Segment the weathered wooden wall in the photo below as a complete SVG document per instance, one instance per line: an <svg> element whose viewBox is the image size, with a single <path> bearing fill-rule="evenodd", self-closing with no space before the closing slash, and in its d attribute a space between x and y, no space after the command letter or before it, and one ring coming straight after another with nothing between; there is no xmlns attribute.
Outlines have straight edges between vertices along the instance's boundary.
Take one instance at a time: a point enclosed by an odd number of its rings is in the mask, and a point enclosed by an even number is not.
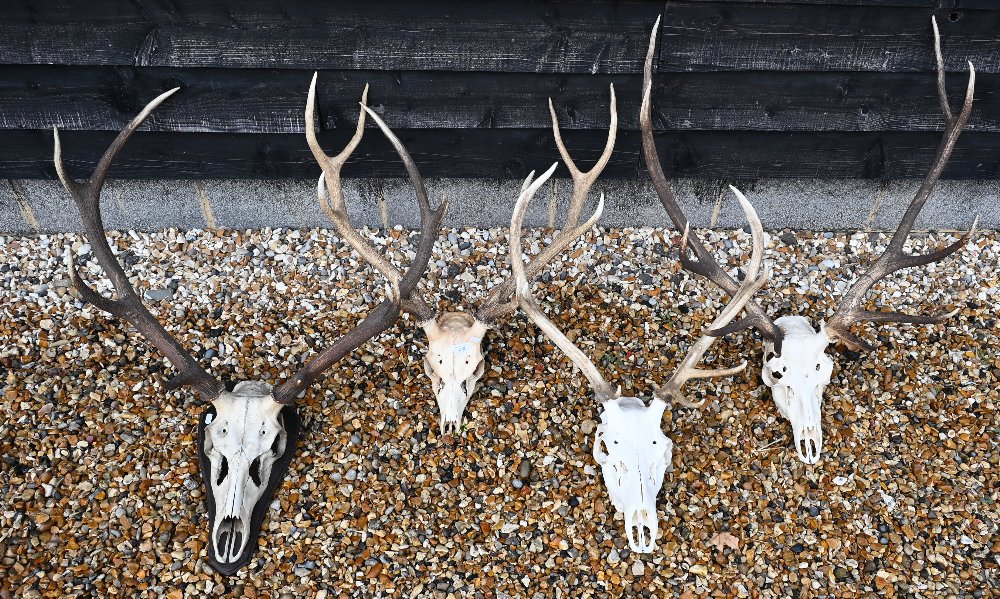
<svg viewBox="0 0 1000 599"><path fill-rule="evenodd" d="M364 83L371 84L369 101L405 141L425 176L513 178L556 160L545 99L553 97L568 144L583 161L596 156L604 141L609 83L617 88L622 131L607 176L644 177L637 132L641 71L650 26L662 14L654 94L660 149L670 172L682 176L737 178L780 177L906 178L922 176L934 152L942 125L934 87L930 15L937 15L955 104L966 82L967 60L975 61L978 73L975 111L946 172L946 178L1000 179L1000 0L720 0L637 2L304 1L91 0L0 2L0 175L9 178L51 178L52 124L64 131L70 169L83 176L118 129L146 102L165 88L181 87L130 144L113 169L113 176L145 178L299 178L318 172L304 141L303 105L311 74L318 69L321 139L330 150L344 142L357 117L357 102ZM400 176L403 170L383 137L371 130L345 176Z"/></svg>

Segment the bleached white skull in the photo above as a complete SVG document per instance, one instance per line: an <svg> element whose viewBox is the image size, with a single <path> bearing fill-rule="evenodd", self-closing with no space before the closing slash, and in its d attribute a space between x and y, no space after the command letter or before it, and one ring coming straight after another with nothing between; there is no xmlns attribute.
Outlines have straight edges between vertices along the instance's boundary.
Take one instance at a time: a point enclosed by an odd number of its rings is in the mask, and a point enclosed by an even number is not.
<svg viewBox="0 0 1000 599"><path fill-rule="evenodd" d="M830 342L822 324L818 333L806 318L799 316L785 316L774 321L785 332L781 355L776 355L772 343L766 342L762 377L765 383L771 389L772 397L780 412L791 423L796 451L803 462L811 464L818 462L823 440L821 417L823 394L832 377L833 361L824 353Z"/></svg>
<svg viewBox="0 0 1000 599"><path fill-rule="evenodd" d="M291 460L299 425L294 409L275 402L271 394L271 386L261 382L241 382L230 392L222 392L203 416L199 439L203 477L207 485L210 520L210 558L216 568L227 574L235 573L252 555L267 507Z"/></svg>
<svg viewBox="0 0 1000 599"><path fill-rule="evenodd" d="M465 408L478 387L478 382L484 373L485 365L482 349L482 341L487 329L486 325L470 315L459 312L451 312L422 324L428 339L428 350L424 360L425 372L432 382L440 413L440 433L458 433L463 421Z"/></svg>
<svg viewBox="0 0 1000 599"><path fill-rule="evenodd" d="M594 459L601 466L604 481L615 509L624 515L627 537L631 550L640 553L653 552L658 529L656 498L672 460L672 442L662 431L660 424L666 403L655 398L647 407L640 398L620 397L602 403L601 423L596 428L593 452Z"/></svg>

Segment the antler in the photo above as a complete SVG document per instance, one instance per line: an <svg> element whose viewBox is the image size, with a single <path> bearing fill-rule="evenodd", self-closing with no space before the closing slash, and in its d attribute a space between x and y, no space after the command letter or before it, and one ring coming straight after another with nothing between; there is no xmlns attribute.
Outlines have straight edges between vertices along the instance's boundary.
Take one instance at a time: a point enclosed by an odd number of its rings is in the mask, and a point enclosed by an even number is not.
<svg viewBox="0 0 1000 599"><path fill-rule="evenodd" d="M422 214L430 208L423 182L410 156L396 136L392 133L380 118L366 106L368 90L367 83L362 93L361 108L355 133L341 153L332 157L325 154L318 142L315 129L315 102L318 73L314 73L308 94L305 112L307 144L323 171L317 183L317 194L320 204L343 238L365 260L389 280L390 284L396 284L403 275L369 242L351 225L342 191L341 170L360 142L364 134L366 113L370 115L386 135L402 159L416 191L418 204ZM423 322L434 318L434 311L418 296L401 298L403 302L403 309L414 314L419 321Z"/></svg>
<svg viewBox="0 0 1000 599"><path fill-rule="evenodd" d="M651 34L644 69L643 94L640 116L643 152L647 168L658 196L674 226L680 231L689 231L689 224L662 169L653 134L651 112L652 64L660 19L658 17ZM688 245L698 261L691 263L690 271L711 281L735 298L741 287L715 260L694 231L688 235ZM776 352L780 353L783 334L781 330L756 302L751 300L746 305L747 317L715 332L719 336L752 327L758 330L763 337L773 342Z"/></svg>
<svg viewBox="0 0 1000 599"><path fill-rule="evenodd" d="M910 315L897 312L870 311L861 308L862 301L870 289L881 279L901 269L929 264L943 259L964 246L975 232L978 222L978 215L968 232L950 246L922 255L911 255L903 251L904 244L914 225L915 220L942 174L962 130L966 124L971 113L975 84L975 67L969 62L969 78L963 107L957 118L952 115L945 87L945 73L937 21L932 15L937 69L937 90L946 127L935 157L930 169L906 211L886 250L847 292L825 329L831 339L840 340L853 350L870 350L873 346L848 330L852 324L863 321L929 324L941 322L956 314L958 310L938 315Z"/></svg>
<svg viewBox="0 0 1000 599"><path fill-rule="evenodd" d="M764 237L762 224L754 208L742 193L734 187L729 186L739 201L750 224L753 242L751 258L743 284L726 307L709 326L707 331L691 348L671 378L654 392L654 396L664 401L670 398L688 407L701 407L706 399L696 402L688 399L681 389L686 382L693 379L710 378L733 375L743 370L747 365L746 360L736 367L720 369L700 369L696 367L706 352L720 335L717 331L729 324L751 299L754 293L766 283L769 277L768 270L758 276L764 252ZM688 251L689 230L685 230L680 249L680 262L685 269L694 272L694 265Z"/></svg>
<svg viewBox="0 0 1000 599"><path fill-rule="evenodd" d="M325 187L330 190L330 216L343 238L390 281L390 296L384 300L354 329L317 355L292 377L274 388L271 394L278 403L291 403L297 395L314 382L321 379L324 371L366 341L386 330L398 320L401 309L412 313L421 321L433 319L434 313L422 300L415 296L416 287L426 269L448 201L443 201L435 211L431 209L423 181L413 160L401 142L378 116L364 105L367 94L367 85L363 93L358 128L343 152L335 157L328 157L320 148L313 129L316 75L313 76L306 108L306 140L323 170L316 189L322 204L325 194ZM421 226L417 252L406 273L402 274L374 249L350 224L340 186L340 170L363 136L365 112L370 116L390 141L403 162L416 193L420 214Z"/></svg>
<svg viewBox="0 0 1000 599"><path fill-rule="evenodd" d="M527 207L539 187L547 181L554 171L558 163L556 163L535 182L523 189L517 201L512 217L509 236L509 255L513 276L516 286L516 302L547 337L560 348L583 373L588 380L598 401L602 403L617 396L617 394L599 371L593 362L548 319L540 309L530 291L526 267L521 256L521 227ZM604 198L602 193L595 213L581 226L585 231L595 224L603 211Z"/></svg>
<svg viewBox="0 0 1000 599"><path fill-rule="evenodd" d="M617 106L613 83L610 87L610 121L608 138L604 149L596 164L587 172L581 171L570 156L561 136L556 112L550 97L549 104L555 143L573 179L573 191L565 222L561 231L553 243L542 250L526 267L525 274L527 280L533 280L555 257L559 255L575 240L591 228L592 224L577 225L584 202L591 188L609 161L615 144L617 132ZM506 301L515 291L515 274L501 284L493 288L477 312L475 317L484 323L490 324L500 317L508 315L516 309L518 301ZM531 180L530 174L522 188L522 197Z"/></svg>
<svg viewBox="0 0 1000 599"><path fill-rule="evenodd" d="M73 252L69 252L69 269L72 282L85 301L110 314L128 322L163 355L168 359L179 373L165 384L170 389L188 385L195 389L204 399L212 400L224 390L222 383L203 369L175 338L168 333L143 304L107 241L100 211L100 197L108 171L113 161L131 136L160 104L180 88L174 88L160 95L147 104L144 109L129 122L107 149L88 180L83 182L74 181L67 171L61 156L61 143L57 127L53 127L54 139L54 161L58 176L76 204L83 222L85 235L97 260L111 281L117 293L117 299L106 298L84 282L73 260Z"/></svg>

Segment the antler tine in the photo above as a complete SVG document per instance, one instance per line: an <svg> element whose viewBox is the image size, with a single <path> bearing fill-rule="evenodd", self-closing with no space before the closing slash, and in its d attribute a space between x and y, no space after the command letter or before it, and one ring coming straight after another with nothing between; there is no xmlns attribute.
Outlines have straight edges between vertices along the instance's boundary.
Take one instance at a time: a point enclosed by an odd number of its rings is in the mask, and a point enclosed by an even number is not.
<svg viewBox="0 0 1000 599"><path fill-rule="evenodd" d="M711 324L701 338L693 344L687 354L670 379L655 391L654 396L665 402L669 397L687 407L701 407L706 399L696 402L688 399L681 389L688 380L703 378L712 378L733 375L743 370L747 365L746 360L736 367L717 369L699 369L697 365L711 346L719 336L716 331L730 323L741 310L745 308L752 297L769 279L769 271L759 274L764 252L764 238L762 225L753 207L741 192L731 186L750 224L753 241L753 247L745 281L729 303ZM680 251L682 258L687 253L689 236L689 230L685 229L681 244Z"/></svg>
<svg viewBox="0 0 1000 599"><path fill-rule="evenodd" d="M319 164L323 172L317 184L317 195L319 203L344 240L370 264L392 283L398 282L402 275L372 244L361 236L351 223L342 191L341 170L360 142L364 134L368 85L363 90L357 126L354 134L344 149L336 156L328 156L322 149L317 138L315 127L316 88L318 73L314 73L310 86L305 109L305 128L307 143L315 159Z"/></svg>
<svg viewBox="0 0 1000 599"><path fill-rule="evenodd" d="M937 89L941 108L946 126L932 165L913 198L884 252L848 291L825 328L831 339L838 339L854 350L870 350L873 346L848 330L851 325L861 321L916 323L935 323L944 321L956 312L931 316L911 316L893 312L874 312L862 309L861 305L868 292L879 280L901 269L928 264L939 261L955 252L966 244L975 232L978 224L978 215L969 230L956 242L944 248L921 255L911 255L904 252L903 247L914 225L915 221L943 172L959 137L971 114L975 87L975 66L969 61L969 79L961 112L955 117L950 108L945 86L945 71L936 19L932 16L937 71Z"/></svg>
<svg viewBox="0 0 1000 599"><path fill-rule="evenodd" d="M162 354L166 357L179 373L166 383L167 388L176 388L183 385L190 385L205 399L214 399L224 388L220 382L201 367L174 337L170 335L142 303L107 240L100 210L100 197L107 174L113 161L132 135L159 105L180 88L174 88L160 95L147 104L143 110L130 121L106 150L89 179L83 182L73 181L62 161L61 142L57 128L53 126L54 140L54 161L58 176L73 199L80 213L86 237L98 262L111 281L117 293L117 299L106 298L84 282L70 252L68 262L71 280L85 301L108 313L129 323Z"/></svg>
<svg viewBox="0 0 1000 599"><path fill-rule="evenodd" d="M427 267L447 205L447 199L443 200L436 210L431 209L422 177L408 152L399 140L378 116L365 107L375 122L393 145L405 166L411 183L416 192L421 222L420 234L416 254L405 274L390 281L389 294L358 326L340 338L331 346L319 353L290 378L273 389L272 395L278 403L289 404L312 383L322 378L324 372L350 352L390 327L399 319L401 309L409 311L421 322L434 319L434 313L422 300L415 296L416 288Z"/></svg>
<svg viewBox="0 0 1000 599"><path fill-rule="evenodd" d="M611 386L603 377L593 362L546 317L531 294L525 267L521 254L521 229L525 212L539 187L547 181L558 164L554 164L550 169L541 175L537 181L523 190L518 199L512 217L509 235L509 256L514 280L516 284L516 300L519 306L549 339L563 351L582 372L589 382L594 391L596 399L602 403L617 396ZM586 223L588 229L598 220L603 209L604 199L602 195L595 213Z"/></svg>
<svg viewBox="0 0 1000 599"><path fill-rule="evenodd" d="M590 189L610 160L616 140L618 122L616 97L613 83L610 87L610 121L608 137L605 147L599 159L590 171L582 172L576 165L569 153L562 139L557 115L551 98L549 98L549 106L555 143L559 152L571 174L574 183L574 187L565 222L563 226L563 232L570 230L577 225L583 206L583 202L589 193Z"/></svg>
<svg viewBox="0 0 1000 599"><path fill-rule="evenodd" d="M575 240L588 231L593 225L578 225L584 202L591 188L607 164L612 154L617 134L617 104L613 83L610 87L610 119L608 139L602 154L590 171L582 172L572 160L561 137L557 116L551 98L549 104L555 142L559 152L564 160L574 182L574 187L565 222L562 229L553 242L530 261L526 268L526 278L531 281ZM476 318L489 325L498 318L512 313L517 308L517 300L506 301L515 291L515 279L513 275L492 289L476 314ZM526 189L532 174L522 186L522 192Z"/></svg>
<svg viewBox="0 0 1000 599"><path fill-rule="evenodd" d="M679 205L661 165L653 134L651 109L652 77L652 67L660 21L658 17L651 33L644 68L643 95L640 114L640 124L643 152L647 169L661 203L677 230L682 232L688 228L688 221ZM682 259L682 264L689 270L713 282L731 296L735 296L741 287L713 258L698 236L692 232L689 237L689 246L697 261L690 263L691 269ZM776 352L780 353L783 335L781 330L758 304L752 300L746 305L747 317L743 322L742 328L753 327L774 344Z"/></svg>

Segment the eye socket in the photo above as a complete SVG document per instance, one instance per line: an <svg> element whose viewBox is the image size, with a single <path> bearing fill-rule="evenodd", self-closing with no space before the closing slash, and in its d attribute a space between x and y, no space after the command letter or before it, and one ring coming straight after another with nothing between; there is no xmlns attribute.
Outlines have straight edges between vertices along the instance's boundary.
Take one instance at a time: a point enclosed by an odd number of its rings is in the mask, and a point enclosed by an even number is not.
<svg viewBox="0 0 1000 599"><path fill-rule="evenodd" d="M223 428L221 432L222 432L223 435L227 434L227 429L225 428Z"/></svg>
<svg viewBox="0 0 1000 599"><path fill-rule="evenodd" d="M820 363L817 363L816 366L816 371L820 371L821 367Z"/></svg>
<svg viewBox="0 0 1000 599"><path fill-rule="evenodd" d="M657 441L655 440L651 442L653 443L652 444L656 445L657 443Z"/></svg>
<svg viewBox="0 0 1000 599"><path fill-rule="evenodd" d="M768 352L766 357L766 361L769 361L775 357L775 354L772 352Z"/></svg>
<svg viewBox="0 0 1000 599"><path fill-rule="evenodd" d="M260 432L261 436L265 436L266 434L266 430L261 430Z"/></svg>
<svg viewBox="0 0 1000 599"><path fill-rule="evenodd" d="M619 444L619 441L618 440L614 440L613 442L615 445Z"/></svg>
<svg viewBox="0 0 1000 599"><path fill-rule="evenodd" d="M783 375L782 373L775 371L771 371L771 376L776 379L780 379L784 376Z"/></svg>

